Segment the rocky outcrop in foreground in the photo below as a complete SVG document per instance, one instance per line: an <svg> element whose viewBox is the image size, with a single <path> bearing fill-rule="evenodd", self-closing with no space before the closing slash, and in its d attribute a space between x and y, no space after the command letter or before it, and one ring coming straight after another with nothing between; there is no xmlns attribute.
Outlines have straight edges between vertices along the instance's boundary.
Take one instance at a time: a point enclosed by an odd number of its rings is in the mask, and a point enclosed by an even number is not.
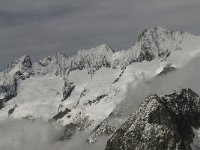
<svg viewBox="0 0 200 150"><path fill-rule="evenodd" d="M191 145L195 136L193 132L193 128L199 129L200 125L200 99L198 95L190 89L180 89L175 91L171 94L162 96L160 97L156 95L150 95L140 106L136 113L132 114L128 120L114 133L112 137L108 140L107 145L105 150L192 150Z"/></svg>

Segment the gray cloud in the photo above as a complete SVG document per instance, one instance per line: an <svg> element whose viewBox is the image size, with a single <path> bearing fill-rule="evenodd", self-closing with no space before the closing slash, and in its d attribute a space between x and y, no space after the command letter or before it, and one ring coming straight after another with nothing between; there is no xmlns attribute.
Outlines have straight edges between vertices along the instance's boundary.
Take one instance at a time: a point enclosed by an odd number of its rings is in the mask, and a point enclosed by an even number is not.
<svg viewBox="0 0 200 150"><path fill-rule="evenodd" d="M91 47L105 42L115 49L128 49L143 29L153 26L161 26L168 29L175 29L186 30L196 34L200 33L199 24L200 26L200 20L198 19L200 12L200 0L139 0L100 0L102 1L96 0L45 0L0 0L0 71L12 60L25 54L31 55L34 60L39 59L46 56L55 54L55 52L60 51L64 52L69 55L72 55L76 53L78 49Z"/></svg>
<svg viewBox="0 0 200 150"><path fill-rule="evenodd" d="M126 94L125 99L120 105L123 109L124 116L126 117L137 110L139 105L147 97L151 94L156 94L161 95L168 94L172 93L175 89L182 88L190 88L199 95L200 95L200 82L199 78L200 74L200 65L199 67L200 61L200 57L198 56L194 58L189 62L189 63L181 68L176 70L176 71L170 73L163 76L152 78L154 79L148 79L144 76L142 80L140 80L140 81L136 87L131 84L128 85Z"/></svg>
<svg viewBox="0 0 200 150"><path fill-rule="evenodd" d="M3 150L57 150L90 150L88 149L95 150L101 150L105 148L106 141L109 137L103 137L99 139L99 141L94 144L88 144L86 141L86 137L89 136L85 134L76 135L72 137L73 138L68 141L59 141L60 137L63 136L64 131L63 127L59 126L60 125L53 123L55 124L48 123L41 120L15 120L11 119L13 120L7 120L2 123L0 123L0 149Z"/></svg>

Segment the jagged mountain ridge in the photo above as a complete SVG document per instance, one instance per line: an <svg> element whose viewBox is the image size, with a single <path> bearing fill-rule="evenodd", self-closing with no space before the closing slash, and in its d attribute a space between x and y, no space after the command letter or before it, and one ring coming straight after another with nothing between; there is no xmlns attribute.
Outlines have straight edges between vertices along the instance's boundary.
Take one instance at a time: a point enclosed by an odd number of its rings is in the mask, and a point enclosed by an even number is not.
<svg viewBox="0 0 200 150"><path fill-rule="evenodd" d="M159 27L153 27L155 28L150 28L143 31L137 40L130 49L115 52L112 48L105 44L100 45L94 48L89 49L85 50L80 50L75 56L69 57L63 53L58 53L54 56L49 56L45 58L34 63L32 68L35 74L49 74L47 73L63 74L67 71L72 71L78 69L80 70L85 69L94 69L89 73L92 73L99 68L104 67L117 67L119 64L119 67L125 67L133 62L140 62L145 60L150 61L156 58L164 58L171 54L170 53L174 51L181 50L182 48L181 44L183 40L189 37L193 37L195 36L187 32L175 31L169 31ZM16 62L13 64L9 65L6 72L12 71L14 65L18 63ZM21 59L26 58L24 55Z"/></svg>
<svg viewBox="0 0 200 150"><path fill-rule="evenodd" d="M123 68L125 67L133 62L140 62L145 60L150 61L156 58L164 58L168 56L171 52L182 49L181 44L184 39L193 35L189 33L185 32L175 31L170 31L163 29L159 27L154 27L156 28L145 29L139 37L136 43L131 48L127 50L119 51L115 52L112 48L105 44L103 44L94 48L83 50L78 51L77 55L72 57L68 57L64 54L58 53L54 56L45 58L37 63L35 63L35 69L42 68L38 72L40 73L42 69L50 67L49 68L51 72L51 63L53 63L55 67L58 63L57 73L59 72L59 69L63 69L63 73L71 71L78 69L82 70L83 69L88 69L89 73L93 73L97 70L102 67L114 67L112 68L119 67ZM55 74L55 69L54 72Z"/></svg>
<svg viewBox="0 0 200 150"><path fill-rule="evenodd" d="M41 60L36 62L32 62L29 56L24 56L18 60L1 73L1 110L0 119L3 120L9 117L14 118L41 118L46 120L53 119L69 128L71 132L66 134L70 136L79 131L89 131L91 135L87 138L89 143L95 142L99 136L106 134L112 134L123 121L118 118L118 112L117 107L125 98L125 94L127 91L127 85L131 83L135 86L145 78L153 78L163 71L166 66L170 66L174 68L179 68L199 53L200 44L200 37L185 32L175 31L169 31L158 27L145 30L139 37L135 44L129 50L115 51L105 44L86 50L81 50L74 57L69 57L62 53L58 53L54 56L50 56ZM68 136L64 138L70 138Z"/></svg>

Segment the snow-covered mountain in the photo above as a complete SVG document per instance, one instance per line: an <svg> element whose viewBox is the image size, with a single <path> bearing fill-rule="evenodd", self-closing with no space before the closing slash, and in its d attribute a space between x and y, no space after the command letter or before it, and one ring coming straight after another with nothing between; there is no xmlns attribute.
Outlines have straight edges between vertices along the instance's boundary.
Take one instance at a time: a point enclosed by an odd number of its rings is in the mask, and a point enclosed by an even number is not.
<svg viewBox="0 0 200 150"><path fill-rule="evenodd" d="M126 102L128 87L136 87L145 80L152 80L173 71L180 69L186 65L192 60L200 55L200 36L193 35L187 32L173 31L169 31L158 27L154 27L143 31L136 42L128 50L114 51L112 48L105 44L86 50L81 50L75 55L71 57L66 56L66 54L58 53L54 56L49 56L36 62L32 62L30 56L24 56L9 65L6 70L0 73L0 120L3 121L9 118L13 118L22 119L20 118L35 119L39 118L48 121L55 121L66 127L65 134L62 139L70 139L74 134L87 133L87 141L92 144L103 135L111 135L129 116L122 116L121 111L123 106L122 103Z"/></svg>

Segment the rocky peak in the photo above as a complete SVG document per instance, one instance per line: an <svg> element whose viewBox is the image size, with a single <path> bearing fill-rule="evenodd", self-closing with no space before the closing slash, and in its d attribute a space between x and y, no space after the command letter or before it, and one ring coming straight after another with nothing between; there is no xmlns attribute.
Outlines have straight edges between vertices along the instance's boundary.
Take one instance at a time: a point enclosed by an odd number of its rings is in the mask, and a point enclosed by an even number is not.
<svg viewBox="0 0 200 150"><path fill-rule="evenodd" d="M58 53L57 52L55 56L49 56L45 58L34 63L34 72L41 75L48 74L64 75L68 75L71 71L77 70L88 69L88 73L92 74L96 70L103 66L106 67L110 67L112 55L115 51L108 46L109 45L103 44L96 47L84 50L79 50L75 56L69 57L62 53Z"/></svg>
<svg viewBox="0 0 200 150"><path fill-rule="evenodd" d="M5 102L11 99L17 95L17 84L18 80L23 80L31 76L32 74L32 62L30 57L28 56L24 56L20 58L11 63L3 73L4 74L2 79L3 81L3 82L0 86L0 95L4 95L0 98L0 109L4 106L4 102Z"/></svg>
<svg viewBox="0 0 200 150"><path fill-rule="evenodd" d="M132 114L128 120L119 128L107 142L106 150L131 150L138 149L140 150L145 149L152 150L156 149L171 150L191 150L191 145L194 139L194 135L193 128L199 129L200 125L199 120L200 122L200 99L198 95L190 89L181 89L174 91L174 93L166 95L160 97L156 95L152 95L147 98L140 106L136 113Z"/></svg>
<svg viewBox="0 0 200 150"><path fill-rule="evenodd" d="M120 65L122 69L123 68L124 68L128 65L134 62L151 61L155 59L159 59L165 61L166 61L169 56L175 51L178 51L184 49L184 44L183 44L187 38L189 38L193 36L193 35L187 32L177 31L172 31L164 29L160 27L152 27L154 28L149 28L144 30L139 36L137 41L134 43L132 47L127 50L124 50L117 52L114 53L114 64Z"/></svg>
<svg viewBox="0 0 200 150"><path fill-rule="evenodd" d="M177 31L171 31L164 29L160 27L155 27L147 29L146 29L142 32L138 38L137 42L133 45L141 49L141 53L139 55L139 61L141 61L145 60L150 61L156 58L164 58L169 55L172 51L181 50L181 43L184 37L185 39L186 35L189 35L185 32Z"/></svg>
<svg viewBox="0 0 200 150"><path fill-rule="evenodd" d="M138 41L141 41L146 38L150 36L150 35L153 36L160 35L165 33L168 31L166 29L159 27L155 26L157 27L148 28L142 31L142 32L138 38Z"/></svg>
<svg viewBox="0 0 200 150"><path fill-rule="evenodd" d="M8 66L5 72L7 74L13 75L17 72L20 71L21 73L28 72L31 70L32 66L32 62L30 57L25 55L26 56L23 56L20 58L16 60L9 65Z"/></svg>
<svg viewBox="0 0 200 150"><path fill-rule="evenodd" d="M195 92L190 89L177 89L179 90L175 90L174 93L167 95L162 96L161 98L163 102L167 107L170 111L170 112L174 113L178 117L183 117L181 116L188 117L192 117L192 115L196 116L200 112L199 107L200 109L200 101L199 97Z"/></svg>
<svg viewBox="0 0 200 150"><path fill-rule="evenodd" d="M159 38L170 38L171 35L171 38L174 37L174 40L176 35L181 36L185 36L186 34L190 34L189 33L181 31L179 31L167 30L158 26L150 28L149 28L142 31L142 32L138 38L137 42L141 42L147 40L159 40Z"/></svg>
<svg viewBox="0 0 200 150"><path fill-rule="evenodd" d="M30 56L23 56L22 60L21 58L21 63L24 70L31 69L32 65L32 62Z"/></svg>
<svg viewBox="0 0 200 150"><path fill-rule="evenodd" d="M57 52L55 56L49 56L45 58L44 58L41 60L37 61L37 64L42 67L45 67L51 64L55 64L54 65L64 62L67 57L66 54L58 52Z"/></svg>
<svg viewBox="0 0 200 150"><path fill-rule="evenodd" d="M114 50L107 45L105 44L103 44L96 47L90 49L82 50L78 51L77 55L74 56L70 58L69 65L70 63L70 67L69 67L71 71L75 70L79 69L77 70L87 69L89 74L92 74L97 70L102 67L111 67L112 62L112 58L114 51Z"/></svg>
<svg viewBox="0 0 200 150"><path fill-rule="evenodd" d="M57 75L63 75L63 74L65 71L66 70L65 65L69 58L66 54L58 52L53 56L49 56L45 58L44 58L41 60L39 60L33 64L33 70L35 74L40 75L52 74Z"/></svg>

